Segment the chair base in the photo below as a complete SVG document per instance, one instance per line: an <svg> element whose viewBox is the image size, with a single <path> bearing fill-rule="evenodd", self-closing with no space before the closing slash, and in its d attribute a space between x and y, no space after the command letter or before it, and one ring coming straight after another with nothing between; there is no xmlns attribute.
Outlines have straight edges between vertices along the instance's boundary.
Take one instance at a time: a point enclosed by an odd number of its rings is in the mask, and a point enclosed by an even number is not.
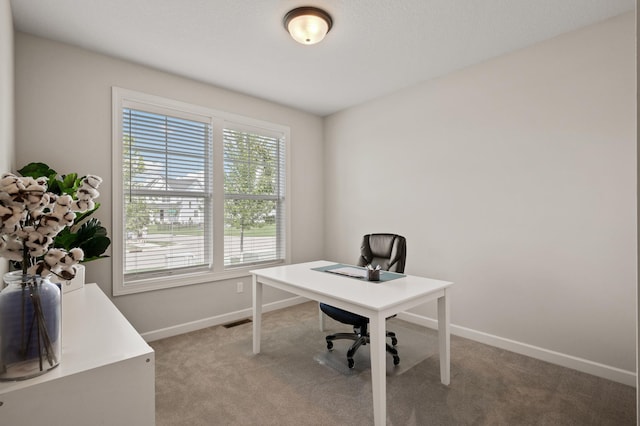
<svg viewBox="0 0 640 426"><path fill-rule="evenodd" d="M326 336L327 347L328 351L333 349L333 340L343 340L341 339L353 340L354 342L347 352L348 367L353 369L354 365L353 357L358 349L362 346L370 343L370 337L368 333L363 334L355 327L353 333L337 333L332 335ZM394 332L387 332L386 337L391 339L392 346L386 343L386 351L392 355L394 365L398 365L400 361L397 350L394 348L397 343L397 339Z"/></svg>

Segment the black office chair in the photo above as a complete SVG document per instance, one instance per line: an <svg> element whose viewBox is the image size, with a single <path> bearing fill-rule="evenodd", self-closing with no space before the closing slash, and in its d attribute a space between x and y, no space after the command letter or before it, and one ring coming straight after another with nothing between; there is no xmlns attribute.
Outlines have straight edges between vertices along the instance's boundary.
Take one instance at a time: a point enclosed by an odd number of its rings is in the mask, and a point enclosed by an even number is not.
<svg viewBox="0 0 640 426"><path fill-rule="evenodd" d="M363 237L360 257L357 263L358 267L370 264L374 266L379 265L384 270L400 273L404 272L406 256L406 238L393 234L368 234ZM370 342L368 330L369 319L342 309L320 303L320 310L338 322L353 325L353 333L337 333L326 337L328 351L333 349L333 340L342 339L355 340L347 353L348 366L353 369L354 365L353 357L359 347ZM386 349L393 357L394 365L398 365L400 360L396 349L397 339L395 333L387 332L386 337L391 338L391 345L386 344Z"/></svg>

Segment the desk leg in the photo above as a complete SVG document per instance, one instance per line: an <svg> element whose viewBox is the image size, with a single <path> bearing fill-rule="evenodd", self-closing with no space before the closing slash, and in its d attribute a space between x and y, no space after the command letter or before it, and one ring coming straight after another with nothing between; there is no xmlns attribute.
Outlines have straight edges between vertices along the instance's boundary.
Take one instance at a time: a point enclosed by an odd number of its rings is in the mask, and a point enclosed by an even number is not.
<svg viewBox="0 0 640 426"><path fill-rule="evenodd" d="M320 308L320 304L318 304L319 322L319 329L321 332L325 331L325 325L326 327L325 320L325 316L321 309Z"/></svg>
<svg viewBox="0 0 640 426"><path fill-rule="evenodd" d="M370 326L369 330L370 336L371 371L372 379L372 387L374 415L374 425L379 426L386 424L386 348L385 346L386 340L385 336L386 332L386 318L378 316L370 318Z"/></svg>
<svg viewBox="0 0 640 426"><path fill-rule="evenodd" d="M439 347L441 382L446 385L449 385L450 381L450 299L449 289L445 289L442 297L438 298L438 325Z"/></svg>
<svg viewBox="0 0 640 426"><path fill-rule="evenodd" d="M262 300L263 287L262 283L258 282L256 275L253 275L253 353L256 354L260 353L261 331Z"/></svg>

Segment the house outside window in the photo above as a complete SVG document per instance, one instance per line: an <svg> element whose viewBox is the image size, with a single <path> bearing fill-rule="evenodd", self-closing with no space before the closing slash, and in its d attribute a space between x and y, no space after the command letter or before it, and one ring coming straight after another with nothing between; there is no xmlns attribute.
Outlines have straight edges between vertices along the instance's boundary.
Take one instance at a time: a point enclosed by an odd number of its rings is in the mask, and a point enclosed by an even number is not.
<svg viewBox="0 0 640 426"><path fill-rule="evenodd" d="M213 281L247 275L248 271L258 265L282 263L287 260L287 182L286 143L290 130L286 127L114 87L113 94L114 137L113 143L114 295Z"/></svg>

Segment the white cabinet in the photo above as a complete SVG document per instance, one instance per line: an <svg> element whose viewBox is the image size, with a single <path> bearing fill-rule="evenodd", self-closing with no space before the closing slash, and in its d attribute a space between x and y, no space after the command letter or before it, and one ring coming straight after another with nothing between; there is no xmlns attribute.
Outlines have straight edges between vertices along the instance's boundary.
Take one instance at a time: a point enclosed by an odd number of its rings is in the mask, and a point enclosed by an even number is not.
<svg viewBox="0 0 640 426"><path fill-rule="evenodd" d="M96 284L86 284L84 288L63 294L62 347L62 360L58 367L36 378L15 382L0 382L0 424L13 426L62 425L66 426L105 425L131 425L142 426L155 424L155 362L154 351L141 337Z"/></svg>

